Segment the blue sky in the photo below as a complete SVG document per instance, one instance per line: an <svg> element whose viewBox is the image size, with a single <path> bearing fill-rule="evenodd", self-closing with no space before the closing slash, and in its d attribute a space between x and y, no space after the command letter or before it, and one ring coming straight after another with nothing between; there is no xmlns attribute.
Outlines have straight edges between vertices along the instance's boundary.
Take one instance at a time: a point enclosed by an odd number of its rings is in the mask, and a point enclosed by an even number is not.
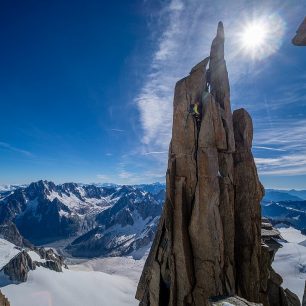
<svg viewBox="0 0 306 306"><path fill-rule="evenodd" d="M262 182L266 187L279 188L306 188L306 48L292 46L291 40L305 13L306 0L280 1L255 1L157 0L104 2L96 0L86 1L1 1L0 8L1 41L0 56L0 105L1 117L0 140L0 184L25 183L40 179L46 179L55 181L135 183L163 181L166 168L168 147L171 134L173 89L176 81L188 74L190 68L209 54L209 48L219 20L224 22L226 34L226 56L230 78L233 109L244 107L252 114L254 126L254 154ZM271 26L270 33L263 51L254 55L242 49L240 35L249 23L261 19Z"/></svg>

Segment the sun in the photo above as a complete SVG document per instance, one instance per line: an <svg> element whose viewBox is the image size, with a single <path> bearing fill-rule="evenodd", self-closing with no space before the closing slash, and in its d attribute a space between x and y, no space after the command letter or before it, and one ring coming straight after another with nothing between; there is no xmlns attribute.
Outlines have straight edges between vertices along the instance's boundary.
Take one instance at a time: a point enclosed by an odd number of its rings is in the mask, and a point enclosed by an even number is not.
<svg viewBox="0 0 306 306"><path fill-rule="evenodd" d="M241 36L241 40L244 48L248 49L252 51L256 51L256 49L260 49L266 42L267 44L268 34L268 30L267 25L266 25L262 22L257 21L259 22L254 22L246 26L246 27Z"/></svg>
<svg viewBox="0 0 306 306"><path fill-rule="evenodd" d="M239 39L235 41L236 47L236 52L241 53L245 56L250 58L255 61L256 60L261 60L268 57L276 52L280 47L284 33L285 25L283 19L279 16L275 14L269 15L261 14L261 16L251 18L247 19L243 22L240 22L240 28L237 32L236 37Z"/></svg>

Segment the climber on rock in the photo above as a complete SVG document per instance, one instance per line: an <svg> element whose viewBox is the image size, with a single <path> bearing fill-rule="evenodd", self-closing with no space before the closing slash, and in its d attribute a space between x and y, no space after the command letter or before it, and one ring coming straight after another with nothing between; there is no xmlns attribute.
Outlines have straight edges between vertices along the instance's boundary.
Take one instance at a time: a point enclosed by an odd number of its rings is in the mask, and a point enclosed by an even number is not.
<svg viewBox="0 0 306 306"><path fill-rule="evenodd" d="M202 110L202 106L200 102L198 101L194 102L196 103L190 105L190 108L189 113L191 113L194 118L195 118L198 129L199 128L201 121L202 113L201 115Z"/></svg>
<svg viewBox="0 0 306 306"><path fill-rule="evenodd" d="M200 103L198 101L196 102L195 103L190 105L190 111L189 111L196 119L201 117L200 107Z"/></svg>

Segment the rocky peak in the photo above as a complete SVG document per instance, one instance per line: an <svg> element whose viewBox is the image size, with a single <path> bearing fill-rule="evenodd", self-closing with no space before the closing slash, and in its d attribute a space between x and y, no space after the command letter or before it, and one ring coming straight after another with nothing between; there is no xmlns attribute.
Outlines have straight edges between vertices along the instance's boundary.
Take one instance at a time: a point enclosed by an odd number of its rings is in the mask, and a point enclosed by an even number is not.
<svg viewBox="0 0 306 306"><path fill-rule="evenodd" d="M293 44L299 46L306 46L306 16L303 21L299 27L295 36L292 41Z"/></svg>
<svg viewBox="0 0 306 306"><path fill-rule="evenodd" d="M38 267L42 267L58 272L62 272L62 267L68 268L64 262L64 258L56 254L52 249L48 249L32 247L31 249L22 249L14 256L1 268L0 272L2 272L6 275L8 279L8 283L13 282L23 282L27 281L29 271L34 270Z"/></svg>
<svg viewBox="0 0 306 306"><path fill-rule="evenodd" d="M35 265L27 252L23 250L9 261L9 263L4 266L1 271L3 271L5 275L9 276L9 277L11 281L24 282L26 281L28 276L28 272L35 269Z"/></svg>
<svg viewBox="0 0 306 306"><path fill-rule="evenodd" d="M34 199L37 195L38 194L50 194L51 191L56 189L56 185L52 182L51 182L44 180L39 180L41 181L34 182L29 185L26 189L27 189L27 194L29 195L30 199Z"/></svg>
<svg viewBox="0 0 306 306"><path fill-rule="evenodd" d="M227 70L224 58L224 28L220 21L211 49L210 56L195 66L187 77L177 82L174 93L172 138L169 150L168 167L166 177L166 200L155 238L138 285L136 296L141 305L167 305L171 306L202 305L211 305L211 301L229 301L236 300L236 305L254 305L251 303L262 303L266 306L272 306L268 286L271 268L271 258L262 257L261 230L261 217L260 202L263 196L263 188L260 183L251 150L253 134L253 127L250 115L244 109L236 110L232 115L230 101L230 90ZM198 102L202 111L200 119L189 113L190 106ZM275 283L274 292L283 293L284 299L278 305L286 305L286 294L280 290L280 283ZM247 299L250 304L238 302Z"/></svg>

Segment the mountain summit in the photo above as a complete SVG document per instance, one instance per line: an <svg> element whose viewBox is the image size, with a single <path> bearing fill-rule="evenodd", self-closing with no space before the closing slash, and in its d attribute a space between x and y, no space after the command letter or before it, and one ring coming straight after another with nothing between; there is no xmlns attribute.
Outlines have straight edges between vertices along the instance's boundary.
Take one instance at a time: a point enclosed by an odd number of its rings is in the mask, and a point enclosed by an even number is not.
<svg viewBox="0 0 306 306"><path fill-rule="evenodd" d="M264 194L264 190L259 180L251 150L253 134L252 118L244 109L235 110L232 115L230 103L230 89L224 53L224 33L223 24L219 22L217 34L212 43L210 56L192 68L190 75L177 82L174 93L172 138L169 150L166 199L156 236L139 282L136 297L140 301L140 305L209 305L215 301L225 302L224 297L233 305L235 298L238 305L251 305L243 299L266 305L287 305L287 298L292 296L290 292L285 292L280 286L281 282L278 276L272 279L272 275L278 275L271 268L272 256L267 246L261 240L261 219L260 202ZM188 111L198 105L195 114Z"/></svg>

